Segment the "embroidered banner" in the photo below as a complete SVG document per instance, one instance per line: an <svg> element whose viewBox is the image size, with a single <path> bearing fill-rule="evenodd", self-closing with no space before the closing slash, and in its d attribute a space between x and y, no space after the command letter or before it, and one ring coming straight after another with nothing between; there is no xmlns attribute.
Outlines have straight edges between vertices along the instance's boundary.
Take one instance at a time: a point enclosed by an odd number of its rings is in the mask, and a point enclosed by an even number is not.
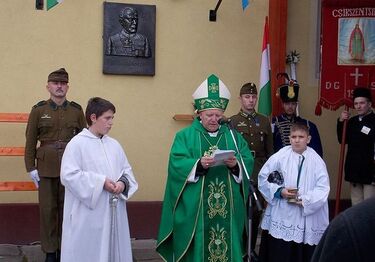
<svg viewBox="0 0 375 262"><path fill-rule="evenodd" d="M335 110L343 105L352 106L352 92L357 86L368 87L372 89L373 103L375 105L375 18L375 3L373 7L349 8L341 8L329 6L322 8L322 17L321 62L320 95L315 113L318 115L322 112L320 106L331 110Z"/></svg>

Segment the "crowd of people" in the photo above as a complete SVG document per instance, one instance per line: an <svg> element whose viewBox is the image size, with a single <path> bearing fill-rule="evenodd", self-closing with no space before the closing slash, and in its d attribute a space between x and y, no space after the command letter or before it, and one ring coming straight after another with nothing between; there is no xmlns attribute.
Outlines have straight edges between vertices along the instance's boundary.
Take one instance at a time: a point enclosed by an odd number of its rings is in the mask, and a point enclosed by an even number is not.
<svg viewBox="0 0 375 262"><path fill-rule="evenodd" d="M255 110L258 95L255 83L247 83L242 86L239 97L241 108L238 114L222 120L230 96L228 90L220 79L213 75L204 81L193 94L194 104L197 116L191 125L177 133L170 152L168 174L157 245L156 249L165 261L260 261L264 262L295 261L319 261L323 259L333 261L334 252L327 253L327 244L336 239L337 227L343 227L342 218L329 227L328 197L330 190L329 175L323 157L323 149L317 126L311 121L298 116L299 83L282 74L288 80L278 88L283 110L282 114L269 119ZM353 205L374 195L374 155L375 129L372 109L370 88L356 87L353 93L353 102L357 115L348 121L348 135L345 141L348 145L348 151L346 163L346 180L352 183L352 201ZM344 111L337 122L338 137L341 141L343 121L349 118L349 113ZM233 149L236 161L231 156L225 161L217 160L217 153ZM259 224L262 231L259 252L259 256L255 250ZM344 249L356 239L350 239L342 245ZM354 261L369 261L368 256L362 255L365 260ZM265 211L255 208L264 205ZM368 227L370 219L363 219ZM349 235L349 229L342 234ZM252 201L260 203L250 205ZM357 229L362 233L367 230ZM339 252L339 245L334 251ZM371 236L367 233L367 240ZM365 162L360 164L360 159Z"/></svg>
<svg viewBox="0 0 375 262"><path fill-rule="evenodd" d="M196 116L192 124L176 134L170 151L167 178L156 250L165 261L242 261L246 260L268 262L291 261L330 261L342 249L349 255L362 259L353 261L370 261L357 241L361 236L352 236L350 228L358 217L363 226L355 231L371 241L371 230L365 230L374 219L361 215L360 210L369 206L375 193L375 149L375 117L372 108L370 88L356 87L353 93L353 104L357 116L350 117L349 111L344 110L337 121L337 135L339 142L348 144L345 166L345 178L351 185L351 199L353 205L365 202L342 214L330 224L328 215L329 175L324 161L321 141L316 125L298 115L299 83L290 79L278 89L284 113L271 119L255 111L258 99L258 92L255 83L245 83L239 91L240 111L228 119L223 116L231 96L228 87L215 75L210 75L193 93ZM108 135L117 109L110 101L99 97L89 99L85 112L80 105L66 98L69 87L69 75L63 67L49 74L46 87L51 97L36 104L31 111L26 130L25 165L30 177L38 188L39 196L41 239L42 250L46 253L46 262L98 261L103 262L132 261L132 256L126 202L139 188L121 143ZM259 255L255 249L259 227L262 231ZM328 246L337 240L339 234L343 236L342 243L334 248ZM347 130L345 140L342 135L347 120ZM355 244L358 248L353 252L348 252ZM369 247L369 242L361 241Z"/></svg>

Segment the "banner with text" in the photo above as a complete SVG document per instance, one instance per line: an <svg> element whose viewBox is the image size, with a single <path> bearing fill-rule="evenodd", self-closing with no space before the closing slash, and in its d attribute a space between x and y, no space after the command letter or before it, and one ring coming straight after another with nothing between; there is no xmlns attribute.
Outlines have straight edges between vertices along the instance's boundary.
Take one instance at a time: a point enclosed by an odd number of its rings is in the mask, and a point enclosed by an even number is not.
<svg viewBox="0 0 375 262"><path fill-rule="evenodd" d="M335 110L343 105L352 106L352 90L359 86L371 88L374 103L375 93L375 7L357 8L342 8L322 7L322 13L321 64L320 93L318 105L331 110Z"/></svg>

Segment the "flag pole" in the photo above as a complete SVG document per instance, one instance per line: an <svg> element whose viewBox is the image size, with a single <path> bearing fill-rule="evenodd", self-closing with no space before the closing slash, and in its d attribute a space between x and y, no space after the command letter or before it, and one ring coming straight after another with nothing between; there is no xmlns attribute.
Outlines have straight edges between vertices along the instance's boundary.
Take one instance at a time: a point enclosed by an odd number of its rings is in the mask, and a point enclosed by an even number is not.
<svg viewBox="0 0 375 262"><path fill-rule="evenodd" d="M346 139L347 119L345 119L343 123L343 127L341 143L340 150L339 166L337 182L336 194L335 203L335 208L334 217L339 214L340 208L341 189L342 183L343 171L344 159L345 151ZM345 110L347 111L349 106L345 106Z"/></svg>

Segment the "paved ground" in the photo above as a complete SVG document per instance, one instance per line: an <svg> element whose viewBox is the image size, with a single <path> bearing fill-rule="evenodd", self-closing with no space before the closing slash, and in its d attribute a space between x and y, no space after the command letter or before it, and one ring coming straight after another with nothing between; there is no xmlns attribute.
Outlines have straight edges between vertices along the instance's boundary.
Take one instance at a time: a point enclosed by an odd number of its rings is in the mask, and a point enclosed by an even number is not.
<svg viewBox="0 0 375 262"><path fill-rule="evenodd" d="M32 243L34 244L20 246L16 245L4 244L0 244L0 262L44 262L45 256L40 247L40 243ZM139 239L135 240L132 240L133 262L138 262L142 261L147 262L158 262L163 261L156 252L155 249L156 241L153 239ZM260 234L258 237L256 250L258 251L260 239Z"/></svg>
<svg viewBox="0 0 375 262"><path fill-rule="evenodd" d="M0 244L0 262L44 262L45 257L43 252L41 250L39 242L34 244L19 246L15 245L5 244ZM156 241L152 239L148 239L144 240L132 240L133 261L136 262L143 261L152 262L156 262L163 261L155 251L155 247Z"/></svg>

